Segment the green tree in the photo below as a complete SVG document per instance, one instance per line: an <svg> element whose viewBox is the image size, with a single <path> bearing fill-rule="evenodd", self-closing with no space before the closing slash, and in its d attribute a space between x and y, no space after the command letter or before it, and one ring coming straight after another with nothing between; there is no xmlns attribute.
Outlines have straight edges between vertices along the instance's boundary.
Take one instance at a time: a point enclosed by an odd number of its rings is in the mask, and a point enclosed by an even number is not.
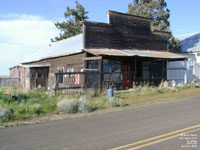
<svg viewBox="0 0 200 150"><path fill-rule="evenodd" d="M167 7L167 2L166 4L165 0L134 0L132 4L131 2L128 6L128 12L129 14L141 16L146 17L153 19L152 24L152 30L156 30L160 31L169 32L170 30L170 23L168 19L169 19L170 15L170 11ZM180 42L171 35L169 39L169 51L178 52L182 51L181 50L180 46Z"/></svg>
<svg viewBox="0 0 200 150"><path fill-rule="evenodd" d="M179 53L177 52L181 52L181 44L179 40L172 36L171 36L168 41L169 47L169 51Z"/></svg>
<svg viewBox="0 0 200 150"><path fill-rule="evenodd" d="M55 25L61 32L59 36L54 39L51 39L52 43L53 42L65 39L79 34L82 33L82 25L84 20L85 22L88 18L87 13L88 15L88 13L82 5L77 1L74 3L76 4L76 8L74 9L69 8L71 7L67 7L67 12L64 13L64 14L66 21L60 22L55 23Z"/></svg>

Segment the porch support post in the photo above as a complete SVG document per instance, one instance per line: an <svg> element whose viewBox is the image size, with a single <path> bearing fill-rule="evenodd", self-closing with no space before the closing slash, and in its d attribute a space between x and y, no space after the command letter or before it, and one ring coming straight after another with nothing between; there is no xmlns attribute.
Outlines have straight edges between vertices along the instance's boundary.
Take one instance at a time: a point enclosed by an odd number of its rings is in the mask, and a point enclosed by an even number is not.
<svg viewBox="0 0 200 150"><path fill-rule="evenodd" d="M98 60L99 66L98 65L99 71L99 85L100 93L102 91L103 87L102 82L103 78L102 69L102 59L100 59Z"/></svg>
<svg viewBox="0 0 200 150"><path fill-rule="evenodd" d="M162 80L167 80L167 78L165 73L166 67L167 69L167 64L164 64L168 61L163 59L162 60Z"/></svg>
<svg viewBox="0 0 200 150"><path fill-rule="evenodd" d="M167 58L166 63L166 73L165 71L166 76L166 80L168 80L168 68L169 60Z"/></svg>
<svg viewBox="0 0 200 150"><path fill-rule="evenodd" d="M24 79L28 81L26 82L25 80L25 87L23 88L27 88L29 91L31 88L31 72L30 68L26 68L27 71L25 73L27 77Z"/></svg>
<svg viewBox="0 0 200 150"><path fill-rule="evenodd" d="M164 62L162 58L161 62L162 68L162 80L164 80Z"/></svg>
<svg viewBox="0 0 200 150"><path fill-rule="evenodd" d="M137 71L137 57L135 57L134 66L134 84L137 84L136 83ZM134 86L135 86L136 85L134 85Z"/></svg>
<svg viewBox="0 0 200 150"><path fill-rule="evenodd" d="M83 59L83 69L86 69L87 67L87 60ZM86 59L87 57L87 53L85 51L84 56Z"/></svg>
<svg viewBox="0 0 200 150"><path fill-rule="evenodd" d="M184 80L184 84L187 84L187 69L186 58L184 62L185 63L185 67Z"/></svg>
<svg viewBox="0 0 200 150"><path fill-rule="evenodd" d="M86 75L85 74L81 75L83 76L83 81L82 82L81 89L83 92L83 90L86 86ZM85 72L85 70L87 67L87 60L83 60L83 70L81 71ZM85 51L84 56L86 59L88 54L86 52Z"/></svg>

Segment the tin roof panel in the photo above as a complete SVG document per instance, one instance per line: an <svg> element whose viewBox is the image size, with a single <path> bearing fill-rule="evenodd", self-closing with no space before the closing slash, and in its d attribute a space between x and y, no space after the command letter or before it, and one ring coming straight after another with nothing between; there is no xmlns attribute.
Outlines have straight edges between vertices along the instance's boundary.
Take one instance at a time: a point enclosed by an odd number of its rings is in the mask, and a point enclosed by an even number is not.
<svg viewBox="0 0 200 150"><path fill-rule="evenodd" d="M92 54L96 55L100 55L117 56L127 56L127 57L131 56L146 57L155 58L172 59L185 59L186 57L182 55L166 51L149 50L140 50L136 49L130 50L125 50L109 49L87 49L83 50L85 51Z"/></svg>
<svg viewBox="0 0 200 150"><path fill-rule="evenodd" d="M39 61L45 59L58 57L67 55L74 54L82 52L83 48L83 34L81 34L70 38L55 42L51 43L48 47L41 50L40 50L34 54L22 61L22 64L34 62Z"/></svg>

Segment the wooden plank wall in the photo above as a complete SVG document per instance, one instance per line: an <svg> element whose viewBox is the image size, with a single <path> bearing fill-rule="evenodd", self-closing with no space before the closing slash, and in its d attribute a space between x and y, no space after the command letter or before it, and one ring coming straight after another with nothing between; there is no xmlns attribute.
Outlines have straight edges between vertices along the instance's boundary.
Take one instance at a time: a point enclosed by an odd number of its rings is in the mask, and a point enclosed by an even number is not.
<svg viewBox="0 0 200 150"><path fill-rule="evenodd" d="M48 84L48 88L49 86L52 90L54 88L55 80L55 73L62 69L63 72L67 72L74 71L79 72L84 68L83 64L83 60L82 59L85 55L85 53L81 53L77 54L66 56L55 58L48 59L40 61L34 63L30 63L30 64L35 65L39 64L40 65L49 65L49 69ZM33 86L32 84L31 87Z"/></svg>
<svg viewBox="0 0 200 150"><path fill-rule="evenodd" d="M20 79L18 78L4 78L6 77L2 78L0 76L0 88L5 88L9 87L10 88L18 88L20 84Z"/></svg>
<svg viewBox="0 0 200 150"><path fill-rule="evenodd" d="M30 81L26 81L30 79L27 79L27 75L28 76L27 74L29 73L29 68L28 68L21 66L16 66L12 68L10 68L9 72L10 70L10 78L19 78L19 83L18 88L26 89L30 89L30 85L26 84Z"/></svg>
<svg viewBox="0 0 200 150"><path fill-rule="evenodd" d="M119 15L109 14L109 24L97 23L89 23L85 22L84 26L85 42L84 44L85 48L101 48L122 49L139 49L158 50L167 50L167 36L163 35L153 34L151 30L150 23L150 21L131 17L129 16L123 16Z"/></svg>

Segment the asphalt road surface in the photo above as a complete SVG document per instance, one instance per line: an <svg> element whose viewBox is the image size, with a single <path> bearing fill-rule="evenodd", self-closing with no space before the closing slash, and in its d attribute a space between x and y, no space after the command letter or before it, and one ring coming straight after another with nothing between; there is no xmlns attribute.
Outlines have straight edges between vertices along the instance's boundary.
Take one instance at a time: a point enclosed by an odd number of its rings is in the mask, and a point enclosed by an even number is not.
<svg viewBox="0 0 200 150"><path fill-rule="evenodd" d="M200 150L200 97L195 97L188 100L172 103L157 105L154 106L123 111L85 117L62 120L30 125L0 129L0 150L74 150L105 150L109 149L118 150L122 150L126 149L133 150L137 149L146 150Z"/></svg>

